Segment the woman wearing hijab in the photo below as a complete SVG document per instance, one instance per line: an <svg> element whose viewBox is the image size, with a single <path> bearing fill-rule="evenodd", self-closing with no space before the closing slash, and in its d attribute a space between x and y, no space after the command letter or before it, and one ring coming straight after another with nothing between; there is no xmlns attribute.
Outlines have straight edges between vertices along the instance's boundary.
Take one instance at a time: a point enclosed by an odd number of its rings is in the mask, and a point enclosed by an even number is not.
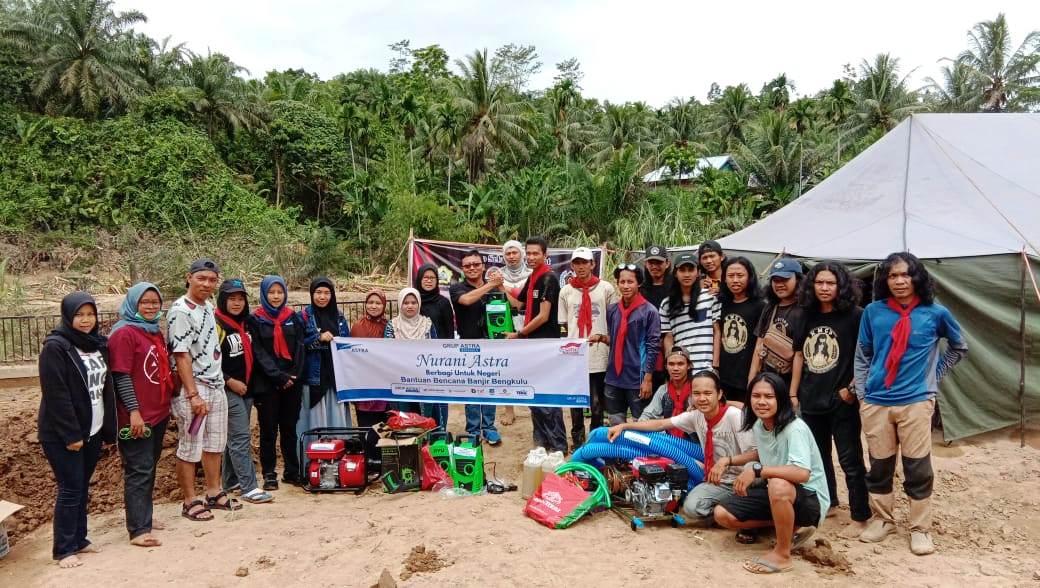
<svg viewBox="0 0 1040 588"><path fill-rule="evenodd" d="M114 443L116 438L114 387L109 368L107 340L99 334L96 303L86 292L73 292L63 299L61 305L62 324L46 337L39 358L39 379L42 393L38 418L38 439L55 476L58 488L53 519L53 541L52 556L63 569L83 565L76 554L95 550L87 538L87 514L89 484L100 455L102 442Z"/></svg>
<svg viewBox="0 0 1040 588"><path fill-rule="evenodd" d="M525 285L533 270L528 267L525 258L525 245L518 240L509 240L503 246L503 252L504 266L495 269L501 272L503 279L503 286L510 290L520 290ZM511 405L505 405L503 409L503 415L500 420L501 424L508 426L515 422L515 408ZM514 317L514 327L518 329L524 325L524 316L521 314Z"/></svg>
<svg viewBox="0 0 1040 588"><path fill-rule="evenodd" d="M386 332L388 322L384 315L387 304L385 295L380 290L373 290L367 294L365 301L365 314L350 326L351 337L372 338L383 338ZM386 401L363 401L355 403L357 414L358 426L367 428L385 421L388 417L387 412L390 404Z"/></svg>
<svg viewBox="0 0 1040 588"><path fill-rule="evenodd" d="M222 461L222 488L224 492L239 491L243 501L255 504L271 502L275 497L258 487L251 444L251 427L250 418L253 402L249 387L254 372L253 327L249 319L249 309L246 289L241 279L232 278L224 281L219 288L215 316L221 352L221 367L224 379L228 408L228 426L227 442Z"/></svg>
<svg viewBox="0 0 1040 588"><path fill-rule="evenodd" d="M414 287L420 294L420 314L429 318L432 324L434 335L430 338L439 339L455 339L455 334L454 324L455 320L453 308L449 299L441 295L439 287L439 275L436 267L432 264L423 264L419 269L414 281ZM424 415L433 417L439 426L446 428L448 415L448 404L437 404L429 403L423 405Z"/></svg>
<svg viewBox="0 0 1040 588"><path fill-rule="evenodd" d="M121 433L118 444L123 464L126 524L131 544L143 547L157 547L162 543L150 533L155 528L162 528L153 523L153 496L157 464L163 448L163 439L169 418L174 382L169 355L159 324L162 313L162 298L157 286L142 281L129 289L120 309L120 321L113 326L108 343L113 380L118 399L116 407L116 421Z"/></svg>
<svg viewBox="0 0 1040 588"><path fill-rule="evenodd" d="M284 464L282 481L295 484L300 482L296 428L301 406L301 388L300 383L305 361L305 330L302 320L286 303L287 289L284 278L270 274L261 280L261 306L255 310L250 319L255 337L253 347L255 363L261 368L252 377L249 388L257 408L260 433L260 459L264 480L263 487L265 491L278 489L276 444L279 440Z"/></svg>
<svg viewBox="0 0 1040 588"><path fill-rule="evenodd" d="M432 339L438 338L436 328L430 318L421 314L421 296L418 290L411 288L404 288L398 294L398 316L389 321L384 332L384 338L390 338L411 340ZM447 421L447 405L423 403L419 408L424 416L432 416L440 427ZM417 403L398 403L398 410L415 412ZM443 408L443 414L435 414Z"/></svg>
<svg viewBox="0 0 1040 588"><path fill-rule="evenodd" d="M337 401L332 356L331 342L334 337L350 337L350 331L348 325L337 304L334 283L328 278L323 276L314 279L309 286L311 304L304 308L301 314L306 330L306 380L303 390L303 402L297 430L299 434L316 427L351 427L352 423L348 405Z"/></svg>

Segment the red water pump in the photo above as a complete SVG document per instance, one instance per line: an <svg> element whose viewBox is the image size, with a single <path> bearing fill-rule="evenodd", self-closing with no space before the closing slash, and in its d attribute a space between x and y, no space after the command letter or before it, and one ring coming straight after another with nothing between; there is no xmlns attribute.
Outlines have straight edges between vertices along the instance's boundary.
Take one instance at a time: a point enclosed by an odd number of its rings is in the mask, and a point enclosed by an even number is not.
<svg viewBox="0 0 1040 588"><path fill-rule="evenodd" d="M360 492L367 486L366 456L364 439L356 437L340 438L327 438L323 437L308 443L306 447L307 471L307 486L310 491L327 491L347 489L354 489Z"/></svg>

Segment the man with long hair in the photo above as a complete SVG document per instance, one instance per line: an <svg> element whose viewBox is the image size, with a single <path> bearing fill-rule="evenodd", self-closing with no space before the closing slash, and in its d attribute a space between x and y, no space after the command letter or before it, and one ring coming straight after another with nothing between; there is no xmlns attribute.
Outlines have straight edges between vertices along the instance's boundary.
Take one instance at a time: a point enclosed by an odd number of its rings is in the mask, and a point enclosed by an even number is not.
<svg viewBox="0 0 1040 588"><path fill-rule="evenodd" d="M793 335L795 353L793 366L791 396L793 402L800 407L801 417L812 431L822 457L833 510L838 504L837 487L832 458L832 443L837 449L839 463L845 475L852 521L841 534L846 538L857 538L866 527L871 514L868 502L861 438L861 426L853 381L854 356L862 311L857 305L860 298L858 286L843 264L835 261L824 261L809 269L799 296L799 303L805 312L802 328Z"/></svg>
<svg viewBox="0 0 1040 588"><path fill-rule="evenodd" d="M930 458L931 424L939 383L952 367L967 354L967 345L960 326L948 309L934 301L933 283L927 269L915 256L907 252L889 254L877 271L874 283L874 301L864 309L860 327L855 360L855 384L871 465L867 480L869 501L875 519L859 537L863 542L879 542L895 531L893 482L897 453L902 457L904 490L909 499L910 549L916 556L934 553L934 545L930 535L933 474ZM947 339L947 349L940 354L940 339Z"/></svg>

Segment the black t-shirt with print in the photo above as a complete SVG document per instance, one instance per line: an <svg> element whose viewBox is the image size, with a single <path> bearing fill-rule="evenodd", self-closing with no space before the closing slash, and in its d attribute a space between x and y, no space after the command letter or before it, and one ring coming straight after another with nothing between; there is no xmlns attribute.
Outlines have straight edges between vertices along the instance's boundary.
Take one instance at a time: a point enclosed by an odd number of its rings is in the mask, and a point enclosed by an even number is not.
<svg viewBox="0 0 1040 588"><path fill-rule="evenodd" d="M862 309L855 307L851 311L841 312L834 311L824 314L813 312L807 313L801 329L793 335L795 350L803 352L804 360L799 389L799 403L802 412L808 414L825 414L838 408L841 401L837 391L850 383L853 377L855 348L858 337Z"/></svg>
<svg viewBox="0 0 1040 588"><path fill-rule="evenodd" d="M721 341L719 363L719 373L722 383L730 387L742 389L746 388L749 371L757 341L757 337L754 331L766 304L766 300L759 299L752 301L722 303L720 318L717 322L721 332Z"/></svg>
<svg viewBox="0 0 1040 588"><path fill-rule="evenodd" d="M646 300L659 310L662 302L669 294L671 287L670 279L666 276L664 283L660 285L654 285L648 275L646 280L639 288L640 292Z"/></svg>
<svg viewBox="0 0 1040 588"><path fill-rule="evenodd" d="M560 338L561 334L558 322L558 300L561 287L557 275L552 271L541 276L533 286L533 307L525 310L526 320L530 321L538 314L541 302L548 301L552 304L547 322L532 332L528 333L528 338ZM517 297L522 303L526 301L528 288L532 288L532 283L529 279Z"/></svg>
<svg viewBox="0 0 1040 588"><path fill-rule="evenodd" d="M460 303L458 299L478 288L474 286L465 280L451 285L449 291L451 302L454 308L457 330L461 339L487 339L486 322L486 304L490 298L486 293L480 300L468 306Z"/></svg>

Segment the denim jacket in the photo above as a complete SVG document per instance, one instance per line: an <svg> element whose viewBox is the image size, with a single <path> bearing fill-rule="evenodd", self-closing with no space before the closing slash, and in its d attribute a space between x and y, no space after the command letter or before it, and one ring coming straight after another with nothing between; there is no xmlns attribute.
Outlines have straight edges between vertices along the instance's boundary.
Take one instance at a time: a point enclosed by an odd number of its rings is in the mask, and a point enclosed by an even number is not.
<svg viewBox="0 0 1040 588"><path fill-rule="evenodd" d="M319 340L320 333L311 306L307 305L302 311L301 315L305 326L305 337L304 342L306 350L305 373L307 386L320 386L321 366L321 353L331 353L330 344ZM350 333L348 324L342 313L338 313L338 336L349 337Z"/></svg>

